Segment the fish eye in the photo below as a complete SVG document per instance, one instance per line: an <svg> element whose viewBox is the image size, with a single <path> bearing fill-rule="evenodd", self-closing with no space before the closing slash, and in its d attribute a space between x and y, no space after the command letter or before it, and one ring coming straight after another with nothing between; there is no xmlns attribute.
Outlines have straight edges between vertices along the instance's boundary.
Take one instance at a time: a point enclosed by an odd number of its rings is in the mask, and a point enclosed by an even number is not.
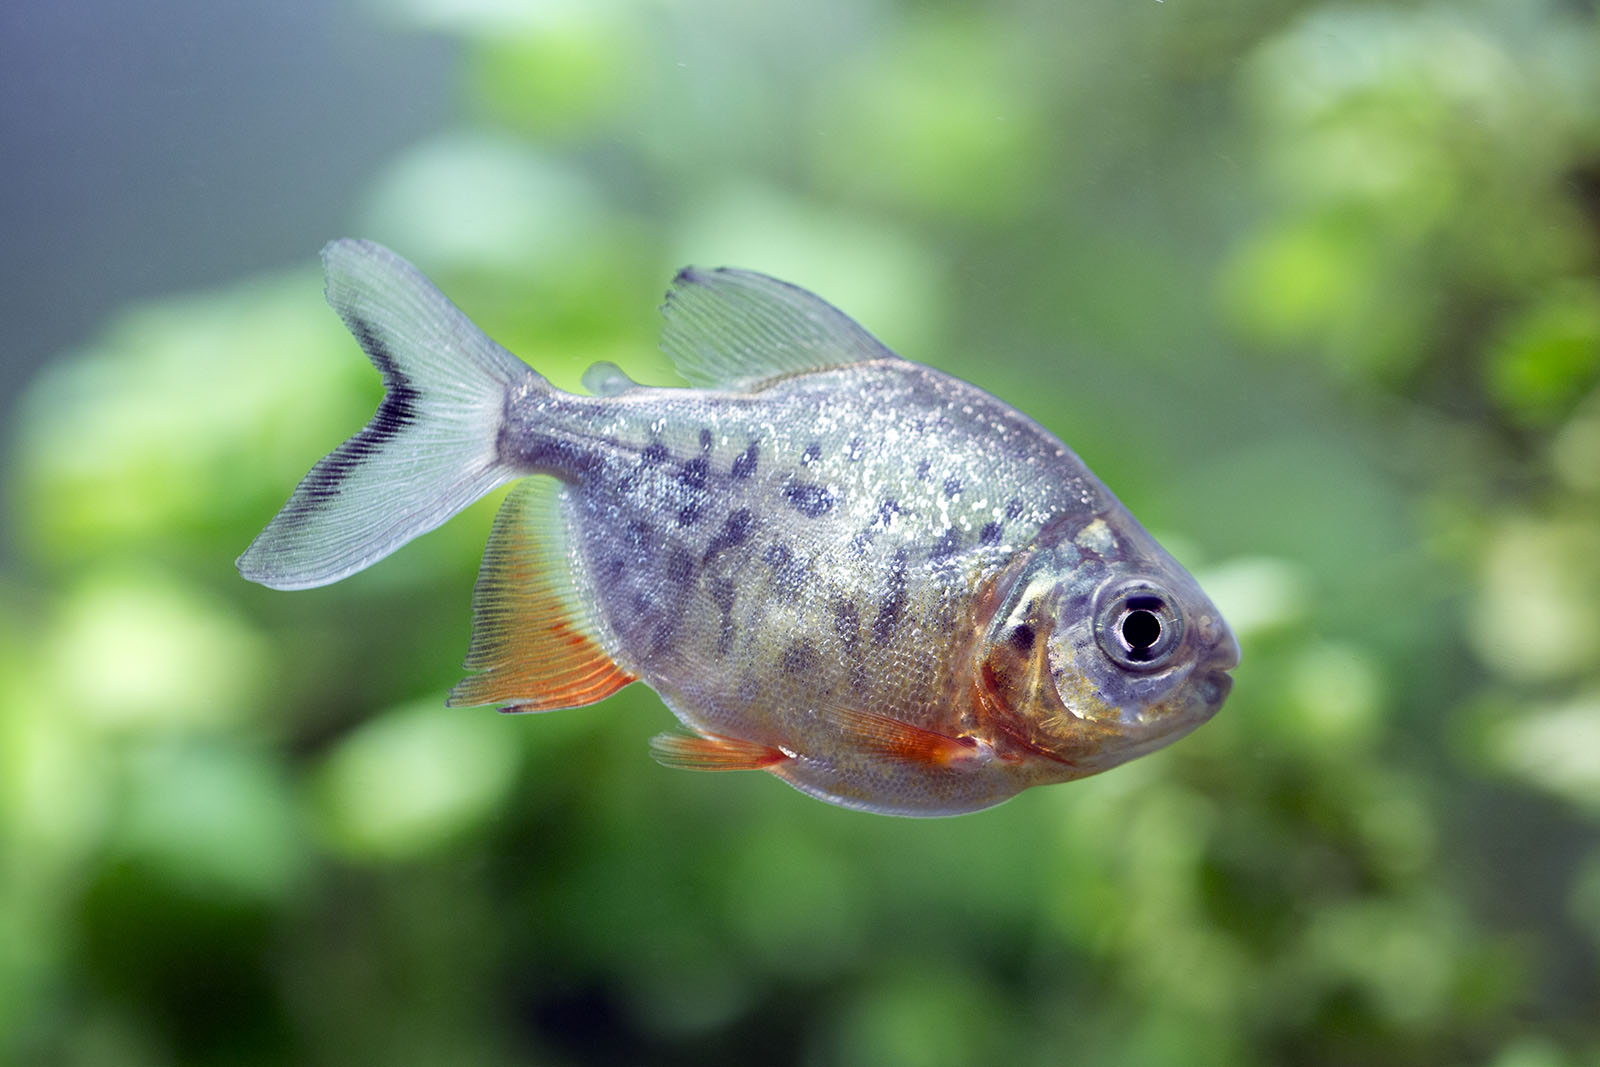
<svg viewBox="0 0 1600 1067"><path fill-rule="evenodd" d="M1179 645L1182 635L1182 617L1162 592L1146 581L1135 581L1116 588L1103 601L1096 627L1097 641L1108 656L1123 669L1142 672L1159 669Z"/></svg>
<svg viewBox="0 0 1600 1067"><path fill-rule="evenodd" d="M1150 603L1129 602L1128 611L1121 619L1120 634L1129 651L1138 656L1146 656L1159 641L1163 631L1158 613L1163 605L1151 598L1142 598Z"/></svg>

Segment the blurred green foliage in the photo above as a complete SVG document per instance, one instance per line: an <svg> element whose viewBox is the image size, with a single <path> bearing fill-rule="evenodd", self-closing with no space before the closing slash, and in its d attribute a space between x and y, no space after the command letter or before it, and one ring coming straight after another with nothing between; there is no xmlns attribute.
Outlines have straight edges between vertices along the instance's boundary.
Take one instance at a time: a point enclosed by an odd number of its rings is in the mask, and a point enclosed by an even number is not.
<svg viewBox="0 0 1600 1067"><path fill-rule="evenodd" d="M340 586L284 596L239 581L230 563L309 465L368 417L379 385L320 298L312 248L304 272L132 308L35 381L10 445L8 512L27 564L0 589L0 1059L18 1062L1093 1064L1485 1062L1520 1067L1600 1062L1600 39L1593 0L1335 4L1281 0L957 4L406 0L383 14L458 40L465 55L458 128L391 161L350 227L413 258L494 335L565 387L598 358L651 382L676 380L653 346L653 308L677 265L739 263L814 287L905 353L980 383L1056 429L1198 573L1239 630L1246 655L1225 713L1175 748L1089 781L1037 791L983 815L923 823L828 809L760 775L687 776L650 763L643 744L669 717L641 686L593 709L522 719L441 707L467 642L469 593L493 501Z"/></svg>

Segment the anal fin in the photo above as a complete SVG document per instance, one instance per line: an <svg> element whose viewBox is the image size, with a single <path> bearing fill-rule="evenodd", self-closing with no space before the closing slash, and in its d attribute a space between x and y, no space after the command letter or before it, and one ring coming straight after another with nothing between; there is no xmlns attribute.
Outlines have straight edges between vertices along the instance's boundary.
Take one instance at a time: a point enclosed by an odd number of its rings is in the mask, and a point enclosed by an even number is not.
<svg viewBox="0 0 1600 1067"><path fill-rule="evenodd" d="M473 633L465 667L472 673L455 686L446 702L452 706L502 704L508 712L543 711L595 703L633 681L635 677L617 665L601 645L599 623L574 586L566 553L558 481L536 476L519 483L507 497L496 518L473 594Z"/></svg>
<svg viewBox="0 0 1600 1067"><path fill-rule="evenodd" d="M664 733L651 739L650 748L652 757L664 766L679 769L704 771L754 770L769 768L792 758L781 750L757 743L728 738Z"/></svg>

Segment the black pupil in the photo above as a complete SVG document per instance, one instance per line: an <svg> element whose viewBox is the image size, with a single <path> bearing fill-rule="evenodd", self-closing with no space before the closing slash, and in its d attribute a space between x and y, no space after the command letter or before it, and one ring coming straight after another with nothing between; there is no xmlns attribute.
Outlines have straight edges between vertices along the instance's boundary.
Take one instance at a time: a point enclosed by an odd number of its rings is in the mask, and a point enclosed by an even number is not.
<svg viewBox="0 0 1600 1067"><path fill-rule="evenodd" d="M1036 636L1034 630L1030 625L1023 623L1014 628L1010 635L1010 642L1017 651L1025 653L1032 649Z"/></svg>
<svg viewBox="0 0 1600 1067"><path fill-rule="evenodd" d="M1155 613L1147 608L1135 607L1123 619L1121 625L1121 634L1128 647L1136 653L1145 653L1160 640L1162 629L1161 621Z"/></svg>

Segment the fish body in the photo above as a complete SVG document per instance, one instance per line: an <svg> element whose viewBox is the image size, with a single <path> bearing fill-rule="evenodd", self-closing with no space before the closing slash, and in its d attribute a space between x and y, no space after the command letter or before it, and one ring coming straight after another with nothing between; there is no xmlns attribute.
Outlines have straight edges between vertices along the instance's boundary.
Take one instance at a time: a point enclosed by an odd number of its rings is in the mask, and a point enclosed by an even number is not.
<svg viewBox="0 0 1600 1067"><path fill-rule="evenodd" d="M498 516L475 593L473 645L451 703L537 710L593 703L635 679L644 680L694 733L661 735L651 745L661 763L694 769L764 769L823 801L895 815L946 815L986 808L1029 786L1090 775L1167 743L1210 718L1226 696L1239 649L1215 606L1067 447L1033 421L974 386L893 354L839 311L807 292L749 271L682 271L668 297L663 346L695 389L645 388L604 363L584 376L589 396L560 391L482 334L411 265L370 242L339 241L324 250L329 299L385 378L387 395L372 423L316 466L239 563L245 576L283 589L322 584L367 566L500 484L520 478Z"/></svg>

